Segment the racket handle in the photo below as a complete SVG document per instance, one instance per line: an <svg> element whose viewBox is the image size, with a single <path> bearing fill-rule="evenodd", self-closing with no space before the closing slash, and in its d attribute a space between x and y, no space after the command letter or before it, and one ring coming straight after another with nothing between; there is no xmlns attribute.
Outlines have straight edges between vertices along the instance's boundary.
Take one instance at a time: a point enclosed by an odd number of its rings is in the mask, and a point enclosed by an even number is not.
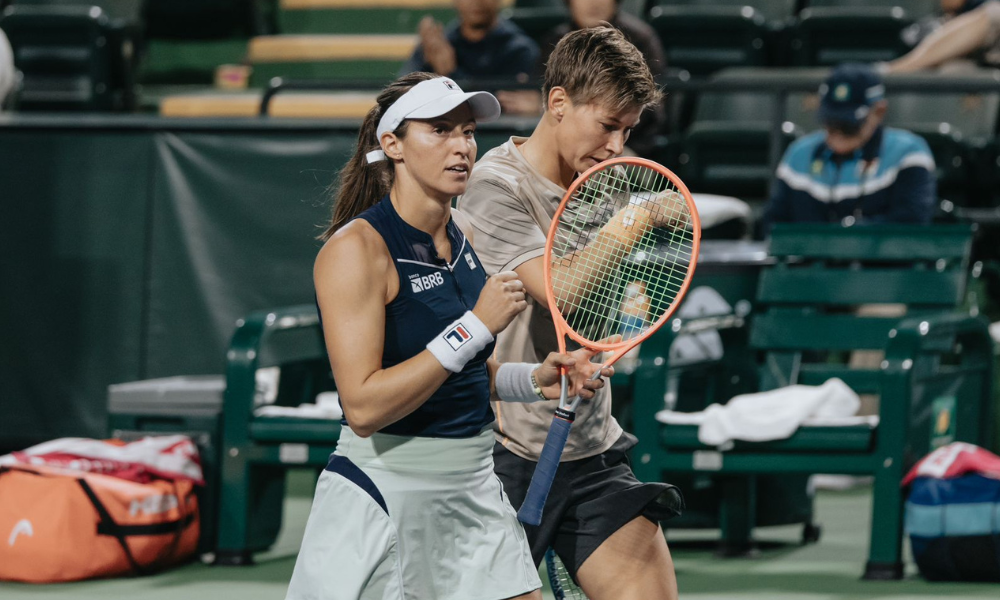
<svg viewBox="0 0 1000 600"><path fill-rule="evenodd" d="M574 412L559 408L556 412L537 465L532 477L525 499L518 513L518 519L523 523L535 526L540 525L544 506L553 483L560 461L561 455L566 444L575 416Z"/></svg>

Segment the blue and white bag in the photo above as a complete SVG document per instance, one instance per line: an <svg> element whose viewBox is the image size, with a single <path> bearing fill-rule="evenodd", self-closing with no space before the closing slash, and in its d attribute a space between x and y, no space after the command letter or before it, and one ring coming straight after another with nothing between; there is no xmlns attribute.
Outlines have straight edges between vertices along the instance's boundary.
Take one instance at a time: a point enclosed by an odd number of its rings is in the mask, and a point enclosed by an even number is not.
<svg viewBox="0 0 1000 600"><path fill-rule="evenodd" d="M972 581L1000 581L1000 457L971 444L955 443L936 450L915 466L902 482L911 487L905 510L905 528L911 543L912 553L922 575L929 580Z"/></svg>

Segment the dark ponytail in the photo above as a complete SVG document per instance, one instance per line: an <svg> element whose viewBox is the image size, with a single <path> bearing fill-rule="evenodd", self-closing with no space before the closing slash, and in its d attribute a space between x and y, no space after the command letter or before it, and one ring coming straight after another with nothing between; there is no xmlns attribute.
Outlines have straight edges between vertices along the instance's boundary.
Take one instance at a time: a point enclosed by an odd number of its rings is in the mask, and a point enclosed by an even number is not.
<svg viewBox="0 0 1000 600"><path fill-rule="evenodd" d="M394 178L394 164L388 159L371 164L367 163L366 154L381 147L376 135L379 120L389 107L416 84L439 76L431 73L415 72L403 76L387 86L376 99L376 105L366 114L360 129L355 153L339 173L339 184L335 188L335 200L330 224L318 238L325 242L340 228L356 216L375 204L390 191ZM394 133L403 139L408 122L404 120Z"/></svg>

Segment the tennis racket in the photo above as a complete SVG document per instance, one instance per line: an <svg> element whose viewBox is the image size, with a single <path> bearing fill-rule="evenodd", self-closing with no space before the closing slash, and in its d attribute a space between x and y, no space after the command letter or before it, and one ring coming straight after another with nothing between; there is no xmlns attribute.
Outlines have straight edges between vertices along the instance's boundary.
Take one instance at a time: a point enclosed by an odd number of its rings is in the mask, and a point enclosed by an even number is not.
<svg viewBox="0 0 1000 600"><path fill-rule="evenodd" d="M574 583L565 566L553 550L550 548L546 551L545 558L546 568L553 594L556 600L589 600L583 591Z"/></svg>
<svg viewBox="0 0 1000 600"><path fill-rule="evenodd" d="M566 336L579 346L604 352L603 367L610 366L666 323L679 304L690 283L698 254L701 232L698 214L688 188L671 171L652 161L634 157L622 157L602 162L587 170L573 182L555 212L544 251L544 278L549 306L555 326L559 351L566 353ZM518 517L525 524L538 526L580 399L567 397L567 375L563 369L561 398Z"/></svg>

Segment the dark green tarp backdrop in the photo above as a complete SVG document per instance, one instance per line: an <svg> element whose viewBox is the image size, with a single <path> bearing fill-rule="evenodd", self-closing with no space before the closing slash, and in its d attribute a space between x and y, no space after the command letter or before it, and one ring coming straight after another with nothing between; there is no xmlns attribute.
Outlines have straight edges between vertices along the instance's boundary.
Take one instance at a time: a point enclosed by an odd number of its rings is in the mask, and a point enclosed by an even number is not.
<svg viewBox="0 0 1000 600"><path fill-rule="evenodd" d="M52 117L9 115L0 117L0 448L8 451L59 436L99 437L105 434L107 386L113 383L183 374L222 373L226 348L236 320L250 311L312 301L311 267L319 244L315 237L331 211L326 192L355 145L358 121L293 122L164 120L153 117ZM519 121L483 127L478 136L481 153L505 140L511 133L529 131L532 124Z"/></svg>

